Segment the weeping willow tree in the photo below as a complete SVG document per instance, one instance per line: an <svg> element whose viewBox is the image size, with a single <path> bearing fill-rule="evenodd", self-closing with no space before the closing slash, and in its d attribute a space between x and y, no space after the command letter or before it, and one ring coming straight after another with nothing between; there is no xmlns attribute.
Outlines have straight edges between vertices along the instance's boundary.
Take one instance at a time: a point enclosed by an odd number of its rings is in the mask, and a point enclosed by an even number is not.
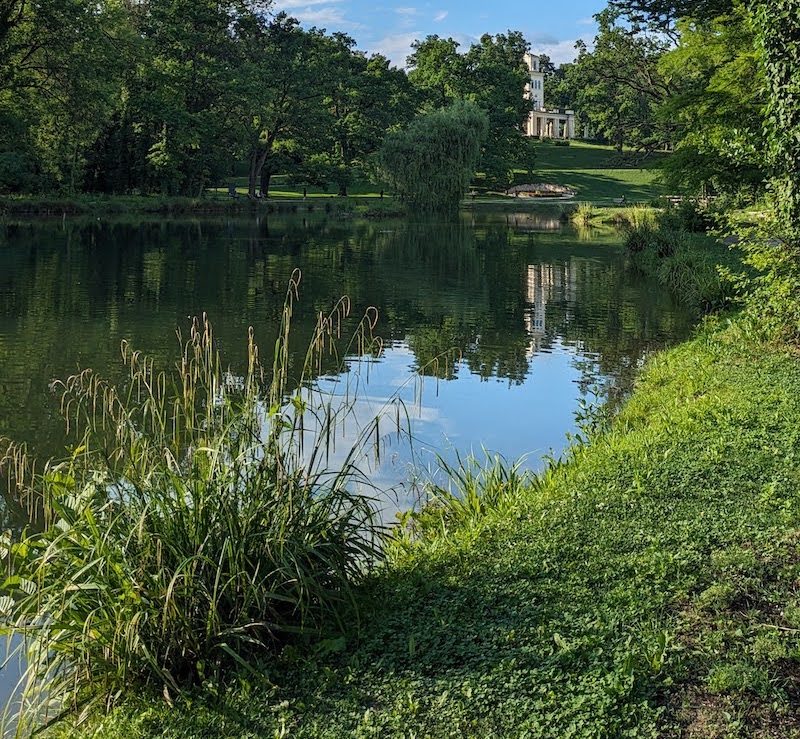
<svg viewBox="0 0 800 739"><path fill-rule="evenodd" d="M488 131L488 117L478 106L469 101L459 101L447 107L419 116L405 129L388 135L378 155L378 166L382 176L396 193L402 203L411 210L427 212L456 211L477 166Z"/></svg>

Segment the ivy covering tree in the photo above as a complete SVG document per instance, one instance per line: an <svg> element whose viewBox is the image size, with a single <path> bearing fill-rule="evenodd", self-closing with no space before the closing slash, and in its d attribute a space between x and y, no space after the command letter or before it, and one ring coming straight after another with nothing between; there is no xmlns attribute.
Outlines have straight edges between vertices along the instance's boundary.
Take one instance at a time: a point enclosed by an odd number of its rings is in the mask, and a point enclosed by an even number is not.
<svg viewBox="0 0 800 739"><path fill-rule="evenodd" d="M402 202L411 210L427 212L456 212L475 171L489 127L488 116L474 103L460 100L445 108L420 115L404 130L389 134L378 155L378 165L384 179L389 182Z"/></svg>

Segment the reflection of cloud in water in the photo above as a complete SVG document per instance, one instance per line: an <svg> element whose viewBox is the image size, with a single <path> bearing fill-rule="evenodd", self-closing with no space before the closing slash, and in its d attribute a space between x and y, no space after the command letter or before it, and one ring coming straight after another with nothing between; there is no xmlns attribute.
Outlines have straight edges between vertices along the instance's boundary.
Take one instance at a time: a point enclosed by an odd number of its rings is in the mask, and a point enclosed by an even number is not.
<svg viewBox="0 0 800 739"><path fill-rule="evenodd" d="M342 415L327 458L332 470L345 463L355 444L359 447L357 465L376 490L386 491L382 511L386 519L416 503L413 477L434 464L437 453L451 461L457 452L463 455L485 450L502 455L511 462L525 456L524 469L540 469L544 453L563 451L566 432L574 430L574 415L581 393L578 383L582 372L575 366L576 350L555 342L550 352L535 355L528 377L522 383L488 382L460 363L456 382L420 376L414 372L414 358L407 346L391 346L378 361L350 360L349 371L337 377L322 377L310 390L318 405L331 400L332 409ZM376 417L380 417L377 436L374 430L363 436ZM381 443L376 452L376 437Z"/></svg>

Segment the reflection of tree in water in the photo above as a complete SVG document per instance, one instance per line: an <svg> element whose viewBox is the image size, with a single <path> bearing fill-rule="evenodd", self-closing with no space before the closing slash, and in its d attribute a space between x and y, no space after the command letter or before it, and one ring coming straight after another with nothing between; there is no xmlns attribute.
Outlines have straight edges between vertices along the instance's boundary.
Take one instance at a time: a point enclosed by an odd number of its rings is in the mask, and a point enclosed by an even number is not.
<svg viewBox="0 0 800 739"><path fill-rule="evenodd" d="M343 293L352 299L354 321L370 305L380 309L378 332L388 342L408 342L419 368L446 379L463 370L520 384L528 376L533 352L550 349L559 337L589 358L585 378L608 375L625 384L646 351L686 332L688 323L659 291L645 288L623 269L619 251L570 241L562 233L540 233L527 222L507 223L508 217L467 216L451 222L352 221L300 214L288 217L104 222L80 220L8 226L0 234L0 433L35 442L51 454L60 448L61 432L55 401L46 391L49 382L88 365L117 380L120 339L125 338L166 367L177 357L176 327L188 328L188 317L205 311L211 317L226 360L234 368L244 363L246 329L251 324L266 356L275 339L288 278L296 266L304 271L290 347L297 374L319 311L327 311ZM536 300L530 296L531 267L551 276L542 282L542 331L534 327ZM335 372L337 364L330 360L320 371Z"/></svg>
<svg viewBox="0 0 800 739"><path fill-rule="evenodd" d="M580 357L577 364L582 374L582 390L597 384L609 399L620 397L631 388L636 375L647 355L688 335L696 317L673 302L669 294L631 274L621 259L600 262L572 258L566 265L574 282L575 299L556 299L549 303L547 309L548 328L564 342L579 349Z"/></svg>

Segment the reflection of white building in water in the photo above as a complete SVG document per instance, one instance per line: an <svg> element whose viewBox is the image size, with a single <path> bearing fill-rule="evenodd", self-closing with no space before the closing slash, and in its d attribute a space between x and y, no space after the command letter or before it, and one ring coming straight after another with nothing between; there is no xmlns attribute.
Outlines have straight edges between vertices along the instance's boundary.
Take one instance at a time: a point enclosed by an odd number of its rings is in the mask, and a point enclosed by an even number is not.
<svg viewBox="0 0 800 739"><path fill-rule="evenodd" d="M540 66L540 57L536 55L526 54L524 58L529 70L530 76L529 82L526 86L526 94L533 104L533 109L528 120L525 133L529 136L542 138L563 139L575 139L575 111L557 109L547 110L544 106L544 73Z"/></svg>
<svg viewBox="0 0 800 739"><path fill-rule="evenodd" d="M546 334L546 309L549 302L555 300L563 301L569 306L576 304L577 288L574 269L568 264L546 264L538 263L527 265L525 326L530 339L529 347L526 353L529 358L541 350Z"/></svg>

